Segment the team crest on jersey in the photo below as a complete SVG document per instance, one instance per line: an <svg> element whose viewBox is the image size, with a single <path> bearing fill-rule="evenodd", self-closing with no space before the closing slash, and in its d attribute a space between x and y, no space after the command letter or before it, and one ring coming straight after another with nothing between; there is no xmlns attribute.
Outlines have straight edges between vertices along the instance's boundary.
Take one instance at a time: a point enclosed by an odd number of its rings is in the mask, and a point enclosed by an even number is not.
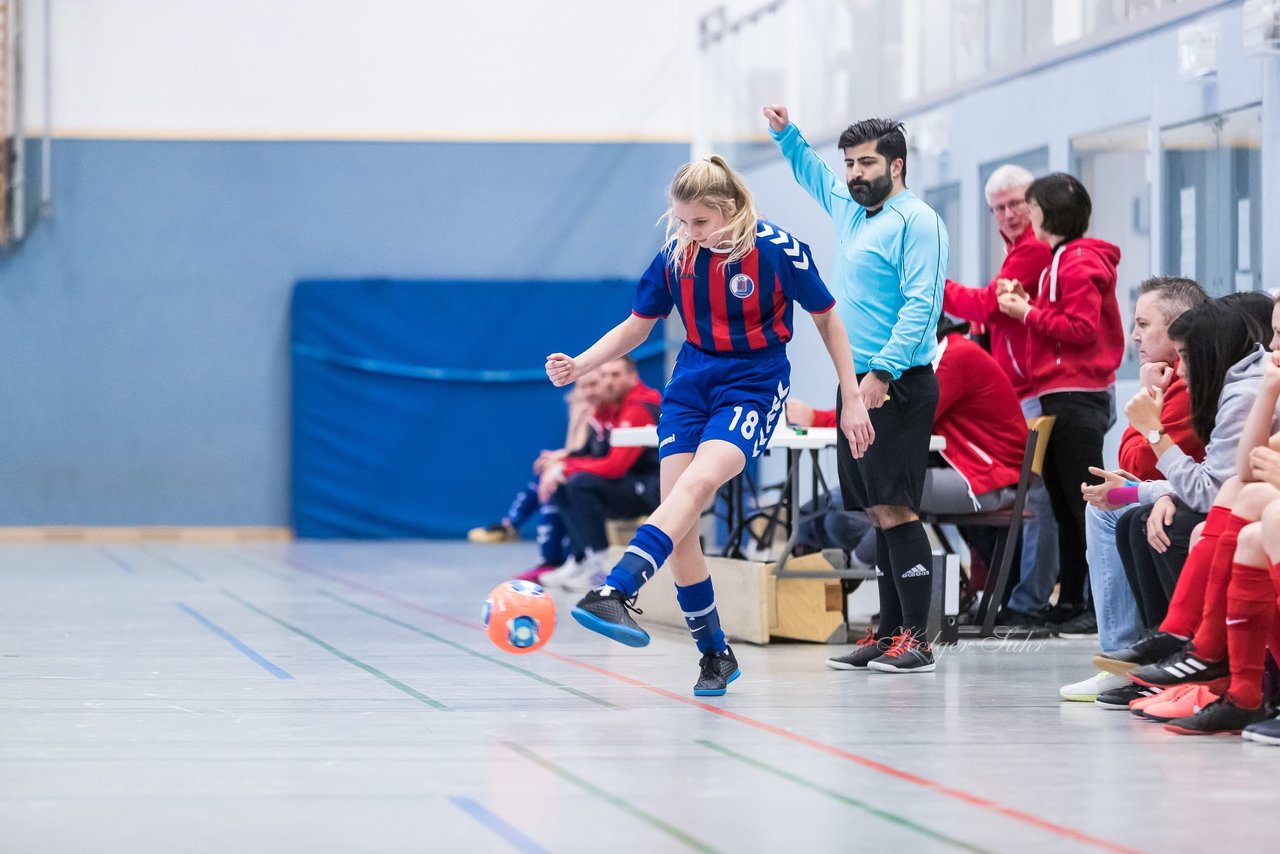
<svg viewBox="0 0 1280 854"><path fill-rule="evenodd" d="M744 299L750 296L755 290L755 283L750 277L745 274L739 273L731 278L729 282L729 291L736 297L740 299Z"/></svg>

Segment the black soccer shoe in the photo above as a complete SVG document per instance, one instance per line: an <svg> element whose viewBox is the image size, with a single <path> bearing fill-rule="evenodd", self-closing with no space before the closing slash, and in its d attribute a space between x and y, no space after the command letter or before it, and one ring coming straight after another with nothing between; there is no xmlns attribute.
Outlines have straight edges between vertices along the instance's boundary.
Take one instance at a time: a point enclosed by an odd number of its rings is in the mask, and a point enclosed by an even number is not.
<svg viewBox="0 0 1280 854"><path fill-rule="evenodd" d="M1229 698L1224 696L1193 715L1172 720L1165 724L1165 729L1171 732L1186 735L1228 735L1239 734L1244 728L1267 719L1271 715L1263 706L1253 709L1245 709L1235 705Z"/></svg>
<svg viewBox="0 0 1280 854"><path fill-rule="evenodd" d="M723 653L705 653L699 661L700 675L693 692L695 696L721 696L726 693L727 685L740 676L740 669L731 648L727 647Z"/></svg>
<svg viewBox="0 0 1280 854"><path fill-rule="evenodd" d="M1129 710L1129 705L1133 700L1154 695L1160 693L1163 689L1146 686L1135 683L1130 683L1117 688L1100 693L1094 701L1095 705L1108 709L1117 710Z"/></svg>
<svg viewBox="0 0 1280 854"><path fill-rule="evenodd" d="M629 612L642 613L634 604L635 598L629 599L620 591L606 585L589 591L571 611L573 618L584 627L628 646L643 647L649 645L650 637L631 617Z"/></svg>
<svg viewBox="0 0 1280 854"><path fill-rule="evenodd" d="M877 640L872 630L868 629L866 635L857 641L855 649L845 655L829 657L826 662L826 666L835 670L868 670L869 662L877 658L886 652L892 644L891 639L887 638Z"/></svg>
<svg viewBox="0 0 1280 854"><path fill-rule="evenodd" d="M1182 650L1188 641L1165 632L1155 631L1144 636L1132 646L1123 649L1096 654L1093 658L1093 664L1100 670L1117 675L1124 675L1144 665L1155 663Z"/></svg>
<svg viewBox="0 0 1280 854"><path fill-rule="evenodd" d="M1155 663L1140 667L1127 674L1130 679L1140 684L1158 687L1168 687L1191 683L1207 683L1230 675L1229 663L1225 658L1218 661L1210 661L1199 657L1188 647Z"/></svg>

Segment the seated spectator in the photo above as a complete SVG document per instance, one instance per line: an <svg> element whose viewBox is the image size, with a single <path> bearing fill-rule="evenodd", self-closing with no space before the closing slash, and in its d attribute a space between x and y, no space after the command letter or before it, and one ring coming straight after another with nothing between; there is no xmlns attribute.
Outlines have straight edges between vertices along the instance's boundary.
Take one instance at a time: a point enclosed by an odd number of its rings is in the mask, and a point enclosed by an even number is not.
<svg viewBox="0 0 1280 854"><path fill-rule="evenodd" d="M515 577L519 579L537 581L543 573L561 566L568 558L571 545L557 507L552 503L538 500L538 485L541 474L549 466L570 457L598 457L608 453L607 435L597 416L599 409L606 403L604 384L599 370L581 378L566 398L569 416L565 447L555 450L543 450L533 464L534 479L516 494L505 516L494 524L469 530L468 539L476 543L504 543L519 540L519 527L536 517L536 536L541 560L537 566Z"/></svg>
<svg viewBox="0 0 1280 854"><path fill-rule="evenodd" d="M1059 598L1046 617L1060 633L1096 633L1096 622L1087 597L1085 513L1079 490L1081 482L1091 480L1090 469L1101 469L1104 436L1114 418L1113 385L1124 347L1124 334L1115 293L1119 247L1087 236L1092 204L1087 191L1076 178L1059 172L1036 180L1027 189L1028 212L1037 237L1050 244L1053 254L1049 268L1042 276L1034 303L1022 282L1004 282L997 302L1001 312L1023 323L1027 329L1026 370L1043 412L1056 418L1045 458L1043 476L1058 526L1059 558Z"/></svg>
<svg viewBox="0 0 1280 854"><path fill-rule="evenodd" d="M1140 640L1144 623L1122 565L1116 541L1117 521L1130 508L1107 501L1111 488L1122 481L1151 481L1164 479L1147 438L1130 424L1122 436L1119 451L1119 472L1111 473L1092 468L1091 473L1105 479L1101 485L1081 484L1081 489L1086 502L1086 535L1090 585L1097 621L1100 647L1105 654L1128 647ZM1162 388L1164 395L1159 421L1174 443L1199 463L1204 458L1204 447L1191 425L1190 400L1186 387L1178 373L1176 349L1168 334L1169 325L1184 313L1209 299L1197 282L1184 278L1159 277L1146 280L1139 287L1132 337L1138 348L1141 388ZM1059 693L1066 700L1094 702L1100 694L1129 684L1103 671L1091 678L1062 687ZM1110 705L1104 700L1105 708L1128 708L1128 699Z"/></svg>
<svg viewBox="0 0 1280 854"><path fill-rule="evenodd" d="M581 592L600 585L610 566L603 556L608 547L606 521L610 518L628 518L649 515L660 503L658 452L656 448L610 446L606 454L591 457L571 456L551 463L543 470L538 487L539 499L555 505L575 550L582 558L541 576L542 583ZM662 394L640 382L633 358L625 356L599 367L607 404L596 413L606 437L615 428L657 425Z"/></svg>

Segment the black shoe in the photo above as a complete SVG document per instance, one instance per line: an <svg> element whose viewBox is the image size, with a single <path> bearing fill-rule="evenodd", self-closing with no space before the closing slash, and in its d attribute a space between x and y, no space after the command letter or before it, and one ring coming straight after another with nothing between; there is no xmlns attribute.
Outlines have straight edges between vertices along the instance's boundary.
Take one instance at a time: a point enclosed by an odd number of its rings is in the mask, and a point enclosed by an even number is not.
<svg viewBox="0 0 1280 854"><path fill-rule="evenodd" d="M1210 661L1197 657L1189 646L1181 651L1173 654L1153 664L1148 664L1128 673L1129 678L1137 683L1150 686L1167 687L1191 683L1204 683L1230 676L1229 663L1225 658L1219 661Z"/></svg>
<svg viewBox="0 0 1280 854"><path fill-rule="evenodd" d="M634 604L635 597L628 598L620 591L606 585L589 591L571 611L572 617L584 627L631 647L643 647L649 645L650 637L631 617L629 612L642 613Z"/></svg>
<svg viewBox="0 0 1280 854"><path fill-rule="evenodd" d="M891 641L888 637L877 641L872 630L868 628L866 636L859 640L855 649L846 655L829 657L826 662L827 667L837 670L867 670L869 662L877 658L889 649Z"/></svg>
<svg viewBox="0 0 1280 854"><path fill-rule="evenodd" d="M1052 625L1051 629L1059 638L1086 638L1098 635L1098 628L1095 614L1090 606L1068 621Z"/></svg>
<svg viewBox="0 0 1280 854"><path fill-rule="evenodd" d="M1264 721L1246 726L1242 732L1242 737L1247 740L1270 745L1280 745L1280 718L1273 717Z"/></svg>
<svg viewBox="0 0 1280 854"><path fill-rule="evenodd" d="M1124 675L1144 665L1156 663L1183 650L1187 641L1165 632L1155 631L1147 634L1131 647L1111 652L1103 652L1093 657L1093 664L1100 670L1118 675Z"/></svg>
<svg viewBox="0 0 1280 854"><path fill-rule="evenodd" d="M1205 707L1193 715L1172 720L1165 724L1165 729L1179 734L1190 735L1239 734L1247 726L1266 720L1270 716L1264 706L1253 709L1244 709L1237 706L1226 696Z"/></svg>
<svg viewBox="0 0 1280 854"><path fill-rule="evenodd" d="M934 671L936 666L930 645L925 641L917 639L909 629L904 634L894 636L888 650L868 664L869 668L877 671L895 673L928 672Z"/></svg>
<svg viewBox="0 0 1280 854"><path fill-rule="evenodd" d="M1045 612L1044 617L1045 621L1052 625L1066 622L1076 617L1086 609L1084 604L1061 603L1052 606Z"/></svg>
<svg viewBox="0 0 1280 854"><path fill-rule="evenodd" d="M1093 703L1103 708L1114 710L1128 710L1130 701L1160 693L1163 689L1131 683L1099 694Z"/></svg>
<svg viewBox="0 0 1280 854"><path fill-rule="evenodd" d="M995 620L995 626L1017 629L1035 630L1048 628L1049 624L1042 616L1021 611L1006 607L999 611Z"/></svg>
<svg viewBox="0 0 1280 854"><path fill-rule="evenodd" d="M740 669L731 648L727 647L722 653L705 653L699 661L700 675L693 692L695 696L724 696L728 684L740 676Z"/></svg>

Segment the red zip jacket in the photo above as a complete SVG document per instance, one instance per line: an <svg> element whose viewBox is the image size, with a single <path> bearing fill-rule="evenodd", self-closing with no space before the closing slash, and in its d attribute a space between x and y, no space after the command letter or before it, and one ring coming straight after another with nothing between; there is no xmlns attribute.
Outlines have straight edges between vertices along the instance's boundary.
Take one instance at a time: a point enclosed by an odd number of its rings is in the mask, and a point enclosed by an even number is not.
<svg viewBox="0 0 1280 854"><path fill-rule="evenodd" d="M1123 356L1124 336L1116 294L1116 266L1120 259L1119 247L1104 241L1086 237L1063 243L1055 252L1050 266L1042 275L1038 294L1024 320L1028 330L1027 351L1027 368L1036 395L1072 391L1103 391L1115 383L1115 371Z"/></svg>
<svg viewBox="0 0 1280 854"><path fill-rule="evenodd" d="M1033 302L1037 295L1041 275L1051 262L1052 254L1047 243L1036 239L1033 228L1029 226L1018 238L1011 242L1001 234L1006 244L1006 255L998 274L986 287L969 287L949 279L945 284L943 310L948 314L961 319L986 324L990 335L991 354L1001 369L1009 378L1019 399L1034 397L1034 390L1025 369L1025 351L1028 332L1023 323L1000 312L997 303L997 279L1018 279Z"/></svg>
<svg viewBox="0 0 1280 854"><path fill-rule="evenodd" d="M1189 456L1198 462L1203 461L1205 452L1203 445L1191 426L1189 392L1181 378L1175 375L1165 392L1161 415L1161 423L1171 440ZM1130 426L1123 433L1118 455L1120 468L1134 475L1140 480L1164 480L1166 476L1158 470L1154 451L1143 435Z"/></svg>
<svg viewBox="0 0 1280 854"><path fill-rule="evenodd" d="M997 366L993 356L962 335L952 334L940 341L936 368L939 390L939 399L931 432L947 439L942 456L969 484L971 494L975 496L1004 487L1016 487L1020 476L1027 435L1027 425L1012 385ZM815 410L814 427L836 427L834 409Z"/></svg>
<svg viewBox="0 0 1280 854"><path fill-rule="evenodd" d="M598 457L569 457L564 460L564 472L566 476L581 472L591 473L606 479L618 479L636 469L638 474L641 468L657 470L657 449L640 447L611 447L606 455ZM656 424L661 402L661 393L638 381L617 407L601 407L597 409L597 417L606 432L610 432L617 427L635 427Z"/></svg>
<svg viewBox="0 0 1280 854"><path fill-rule="evenodd" d="M935 367L940 391L932 431L947 441L942 456L967 482L974 497L1004 487L1017 487L1027 439L1027 426L1017 397L1010 382L998 369L993 357L975 343L958 334L947 335L939 346L940 357Z"/></svg>

